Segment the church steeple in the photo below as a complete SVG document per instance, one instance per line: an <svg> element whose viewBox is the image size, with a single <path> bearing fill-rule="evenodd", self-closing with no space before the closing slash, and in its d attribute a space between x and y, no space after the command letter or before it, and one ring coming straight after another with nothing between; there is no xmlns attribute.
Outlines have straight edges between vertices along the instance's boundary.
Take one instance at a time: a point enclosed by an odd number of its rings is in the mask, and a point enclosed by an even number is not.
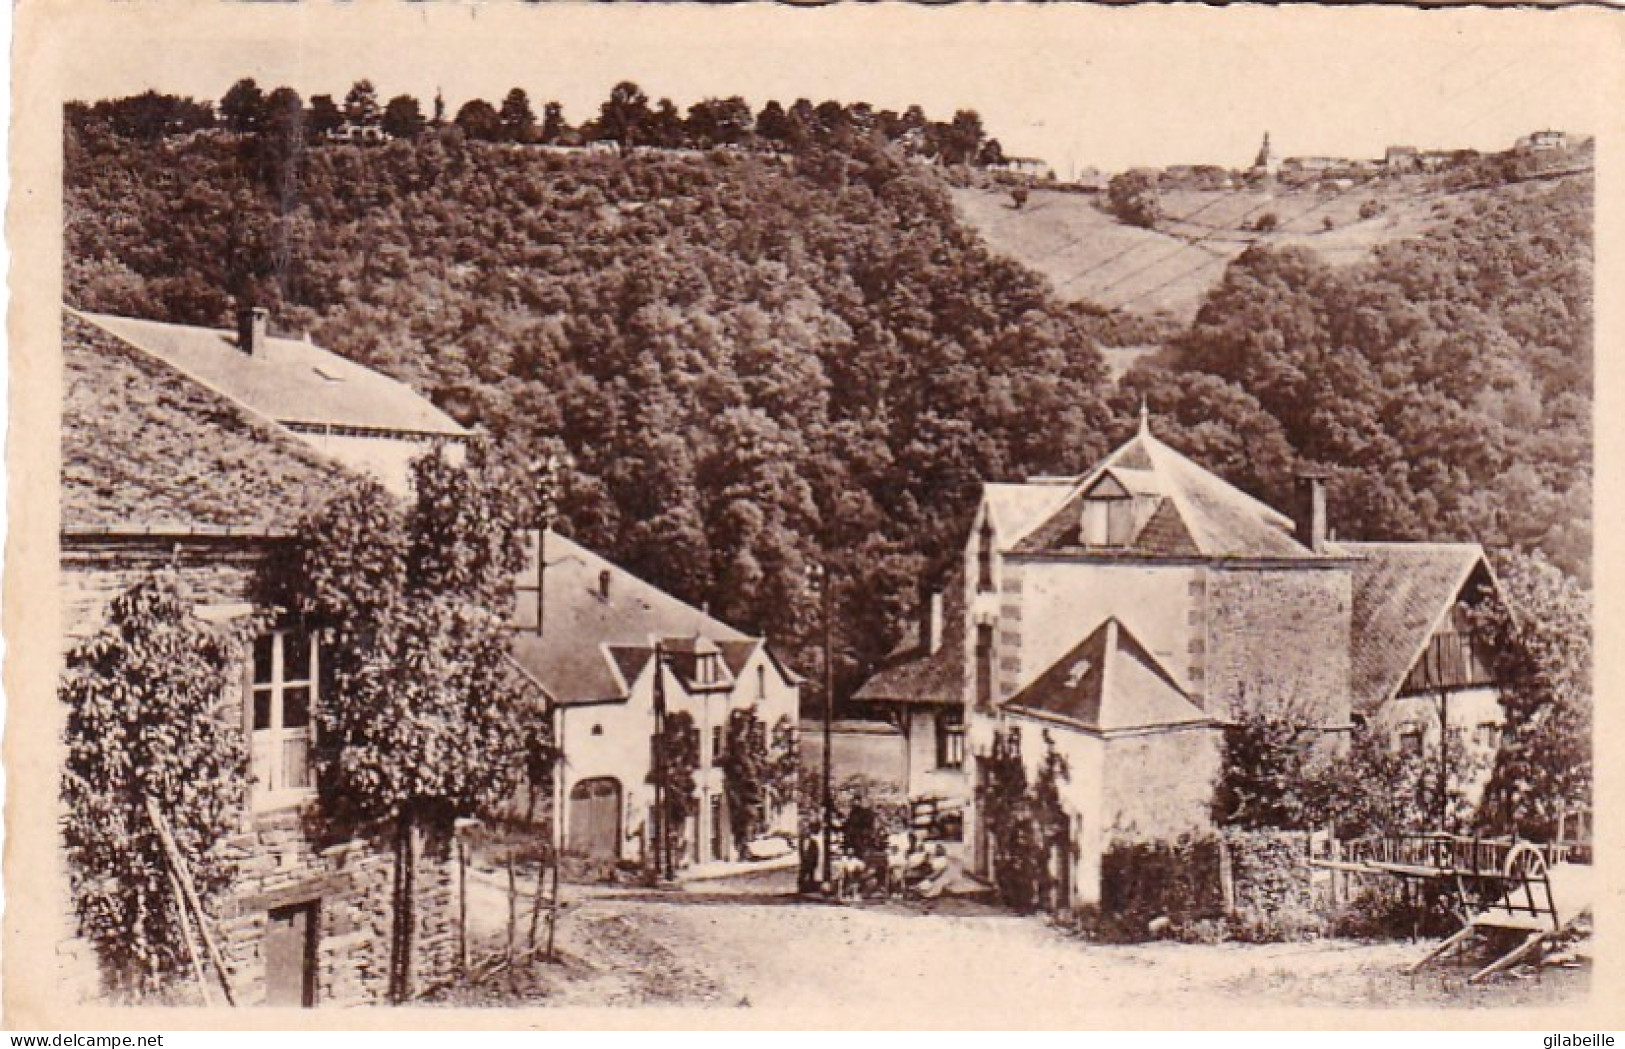
<svg viewBox="0 0 1625 1049"><path fill-rule="evenodd" d="M1262 144L1253 165L1253 169L1268 171L1273 170L1274 160L1271 149L1270 134L1266 131L1263 137Z"/></svg>

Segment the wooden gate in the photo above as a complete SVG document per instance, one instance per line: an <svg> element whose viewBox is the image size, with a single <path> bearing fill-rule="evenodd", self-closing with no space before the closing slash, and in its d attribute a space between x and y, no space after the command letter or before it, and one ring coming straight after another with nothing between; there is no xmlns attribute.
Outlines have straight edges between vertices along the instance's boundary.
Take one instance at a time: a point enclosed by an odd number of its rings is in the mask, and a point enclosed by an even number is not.
<svg viewBox="0 0 1625 1049"><path fill-rule="evenodd" d="M570 792L567 849L577 854L619 860L621 841L621 787L618 781L610 776L580 781Z"/></svg>

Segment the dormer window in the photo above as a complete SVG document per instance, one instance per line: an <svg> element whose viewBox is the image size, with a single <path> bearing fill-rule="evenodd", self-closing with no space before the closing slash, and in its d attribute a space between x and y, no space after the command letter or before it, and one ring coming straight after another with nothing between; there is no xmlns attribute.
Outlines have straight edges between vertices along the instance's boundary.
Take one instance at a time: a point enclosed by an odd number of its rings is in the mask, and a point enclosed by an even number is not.
<svg viewBox="0 0 1625 1049"><path fill-rule="evenodd" d="M1135 535L1135 501L1131 493L1114 478L1107 474L1085 496L1081 532L1084 546L1093 547L1125 547L1132 543Z"/></svg>

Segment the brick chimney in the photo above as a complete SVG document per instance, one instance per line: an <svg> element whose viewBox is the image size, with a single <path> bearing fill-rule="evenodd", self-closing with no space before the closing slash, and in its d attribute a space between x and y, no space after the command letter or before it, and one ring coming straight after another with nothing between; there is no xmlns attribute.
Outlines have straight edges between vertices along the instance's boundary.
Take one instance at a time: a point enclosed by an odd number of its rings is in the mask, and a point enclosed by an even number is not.
<svg viewBox="0 0 1625 1049"><path fill-rule="evenodd" d="M243 307L238 310L238 347L241 352L252 355L263 351L266 345L269 311L263 307Z"/></svg>
<svg viewBox="0 0 1625 1049"><path fill-rule="evenodd" d="M1327 473L1323 472L1306 471L1296 476L1296 504L1294 516L1296 538L1304 546L1318 553L1324 553L1328 537L1326 490Z"/></svg>
<svg viewBox="0 0 1625 1049"><path fill-rule="evenodd" d="M928 584L921 587L919 607L919 641L921 651L925 654L932 654L941 649L944 617L943 612L943 593Z"/></svg>

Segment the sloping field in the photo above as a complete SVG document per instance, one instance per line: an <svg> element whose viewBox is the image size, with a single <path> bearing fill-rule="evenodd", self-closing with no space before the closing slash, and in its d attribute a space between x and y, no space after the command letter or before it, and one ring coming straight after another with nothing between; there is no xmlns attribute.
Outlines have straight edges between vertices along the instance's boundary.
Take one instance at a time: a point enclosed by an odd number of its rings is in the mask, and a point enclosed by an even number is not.
<svg viewBox="0 0 1625 1049"><path fill-rule="evenodd" d="M1183 321L1193 317L1207 291L1220 279L1227 264L1255 240L1310 246L1336 265L1357 261L1385 241L1414 235L1451 216L1472 194L1445 194L1419 184L1376 183L1343 190L1295 189L1168 192L1161 198L1167 219L1154 231L1124 225L1098 207L1096 196L1035 189L1023 209L1015 209L1005 189L955 188L953 197L965 218L979 228L993 248L1048 276L1061 298L1147 313L1166 312ZM1277 221L1273 232L1261 233L1248 227L1272 213ZM1361 220L1361 206L1376 198L1382 213Z"/></svg>

